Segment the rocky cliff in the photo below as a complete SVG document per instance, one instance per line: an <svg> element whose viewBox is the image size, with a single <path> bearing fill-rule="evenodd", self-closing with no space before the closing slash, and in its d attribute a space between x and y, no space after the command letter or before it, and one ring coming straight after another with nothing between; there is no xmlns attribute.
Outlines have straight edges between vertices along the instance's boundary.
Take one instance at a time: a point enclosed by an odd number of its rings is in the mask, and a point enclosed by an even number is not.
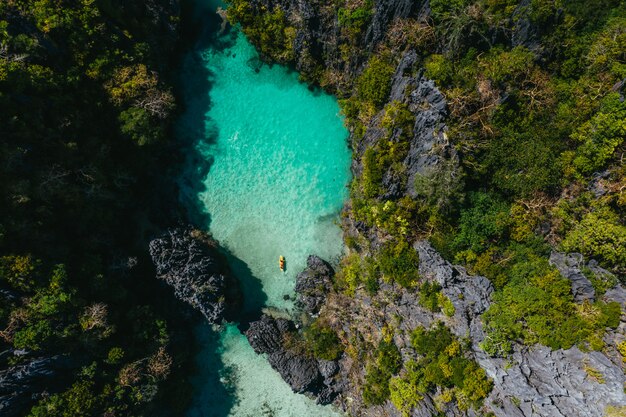
<svg viewBox="0 0 626 417"><path fill-rule="evenodd" d="M336 397L339 390L334 377L339 369L336 361L317 359L306 353L288 346L287 340L296 332L294 322L287 320L263 315L260 319L251 323L249 329L244 333L257 354L267 354L270 365L276 370L295 392L302 393L315 397L320 404L330 404Z"/></svg>
<svg viewBox="0 0 626 417"><path fill-rule="evenodd" d="M513 354L506 358L490 357L479 347L485 336L480 316L490 306L493 288L485 277L469 275L464 268L453 265L443 259L427 242L419 241L414 245L420 259L419 275L432 282L437 282L454 306L454 315L448 316L442 312L434 313L420 305L419 294L396 285L383 284L375 296L370 296L364 291L358 291L354 298L332 293L321 313L346 340L364 338L375 345L382 339L386 327L395 327L393 339L406 361L415 358L410 339L411 331L418 327L428 328L438 321L445 323L456 336L469 339L472 346L472 356L493 380L494 386L479 413L491 412L500 417L520 416L578 416L601 417L609 406L626 406L626 395L623 389L626 379L621 356L614 351L596 352L585 352L576 347L565 350L553 350L539 345L528 347L516 345ZM335 403L353 415L382 416L401 416L391 403L375 407L366 407L363 402L361 387L366 370L364 363L345 355L339 360L340 370L336 386L343 389ZM437 393L425 397L411 415L417 417L436 415L435 400ZM624 309L626 292L621 285L616 285L604 297L620 302ZM450 405L445 411L447 416L478 415L475 410L463 411ZM626 325L622 320L619 331L609 333L608 337L619 337ZM552 259L567 258L564 254L554 254ZM573 280L573 289L579 285ZM572 255L576 259L580 259L579 255ZM573 274L581 272L577 268Z"/></svg>

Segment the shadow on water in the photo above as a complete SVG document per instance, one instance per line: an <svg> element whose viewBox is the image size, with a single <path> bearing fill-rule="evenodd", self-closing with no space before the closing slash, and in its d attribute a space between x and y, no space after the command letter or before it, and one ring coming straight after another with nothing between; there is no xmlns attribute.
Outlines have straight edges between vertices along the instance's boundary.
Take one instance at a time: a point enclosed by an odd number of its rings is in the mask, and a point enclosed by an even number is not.
<svg viewBox="0 0 626 417"><path fill-rule="evenodd" d="M179 118L176 128L177 141L183 148L182 154L186 155L185 168L179 180L180 201L187 210L189 220L204 229L208 228L210 217L197 195L205 191L204 181L210 170L213 161L200 152L201 145L209 145L215 142L218 136L218 127L207 116L211 106L209 93L215 76L207 69L202 52L213 47L219 47L217 32L222 19L214 13L210 4L196 0L186 0L181 3L181 27L185 50L179 69L178 90L182 93L183 111ZM196 336L200 350L201 359L197 359L192 407L187 414L191 417L225 417L236 404L236 397L229 382L230 373L221 357L220 332L211 328L207 323L196 329Z"/></svg>
<svg viewBox="0 0 626 417"><path fill-rule="evenodd" d="M183 23L187 22L186 36L194 41L185 57L182 64L179 88L183 93L185 108L177 125L177 136L187 157L185 171L180 179L182 204L187 208L191 222L206 230L210 228L210 216L199 196L206 191L205 181L211 169L213 158L203 151L216 143L219 135L219 128L214 120L209 117L208 113L211 108L209 92L213 85L216 75L207 68L204 54L208 49L221 50L232 47L238 34L232 29L223 34L218 34L222 19L215 13L215 8L222 4L219 0L202 1L198 0L187 0L184 4L185 10ZM262 290L261 280L253 276L248 266L225 248L221 249L233 273L240 281L245 299L243 313L247 315L253 311L260 311L268 299ZM249 63L252 67L257 63Z"/></svg>
<svg viewBox="0 0 626 417"><path fill-rule="evenodd" d="M262 283L258 278L253 275L248 265L243 261L235 256L225 248L220 249L227 260L232 272L238 279L243 297L243 302L240 310L237 315L236 319L239 323L239 327L242 331L245 330L250 322L260 318L261 312L267 301L267 296L263 291Z"/></svg>
<svg viewBox="0 0 626 417"><path fill-rule="evenodd" d="M203 53L210 48L228 48L228 38L219 36L218 31L222 20L214 11L216 7L205 1L187 0L181 3L182 25L182 36L187 45L180 67L178 85L178 90L182 92L183 111L176 126L176 134L186 156L185 171L179 180L182 204L187 208L189 219L195 224L207 229L210 223L210 216L197 196L205 190L204 181L210 170L213 160L202 154L201 148L214 144L219 134L218 125L207 116L211 106L209 92L216 76L206 67Z"/></svg>
<svg viewBox="0 0 626 417"><path fill-rule="evenodd" d="M205 180L210 171L213 161L203 149L216 143L219 132L218 126L208 115L211 105L209 92L213 85L216 75L207 68L205 52L210 49L219 50L230 47L237 38L234 29L224 34L218 34L222 19L214 12L222 3L218 0L184 0L181 5L182 19L182 35L186 42L186 51L180 64L178 88L182 95L184 109L176 126L176 135L186 157L185 169L180 178L181 202L187 209L189 221L205 230L209 228L211 218L199 196L206 191ZM226 417L238 401L233 389L236 373L225 365L222 359L221 331L204 324L196 332L201 351L201 360L197 360L196 387L192 408L189 412L189 417ZM258 318L267 300L260 280L253 275L248 265L223 247L223 253L234 275L239 281L243 295L242 308L230 318L240 323L239 330L245 330L250 322ZM249 62L249 66L264 65L258 62Z"/></svg>

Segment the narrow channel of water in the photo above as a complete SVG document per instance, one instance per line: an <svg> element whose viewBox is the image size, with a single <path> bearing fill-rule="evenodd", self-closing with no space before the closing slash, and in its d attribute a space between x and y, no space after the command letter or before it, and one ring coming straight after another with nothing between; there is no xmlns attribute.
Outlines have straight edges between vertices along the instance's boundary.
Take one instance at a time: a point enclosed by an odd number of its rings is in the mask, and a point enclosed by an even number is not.
<svg viewBox="0 0 626 417"><path fill-rule="evenodd" d="M262 65L254 49L240 32L233 30L221 35L217 33L220 19L205 19L211 26L201 35L196 48L186 56L182 76L187 109L178 126L178 134L196 144L185 184L188 202L205 213L206 227L225 249L231 267L243 285L245 303L241 319L258 314L262 307L270 306L288 310L292 309L294 277L304 268L308 254L315 254L332 261L341 256L342 244L338 215L346 198L351 156L346 141L347 133L338 115L339 109L335 99L318 91L312 91L298 81L298 75L281 66ZM321 407L302 395L294 394L264 357L256 355L234 323L216 331L205 326L197 330L203 348L197 359L200 371L194 382L197 389L189 416L244 416L309 417L336 415L329 407ZM195 13L213 13L218 3L205 0ZM278 257L284 255L288 263L285 273L279 270Z"/></svg>

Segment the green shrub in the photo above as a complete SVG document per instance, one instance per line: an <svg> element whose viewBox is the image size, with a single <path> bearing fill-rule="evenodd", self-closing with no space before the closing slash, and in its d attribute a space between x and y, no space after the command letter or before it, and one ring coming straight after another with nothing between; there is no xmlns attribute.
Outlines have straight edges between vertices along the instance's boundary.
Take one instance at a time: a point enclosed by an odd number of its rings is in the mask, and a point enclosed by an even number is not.
<svg viewBox="0 0 626 417"><path fill-rule="evenodd" d="M446 316L450 317L454 316L455 312L455 308L451 300L441 292L437 295L437 301L442 311Z"/></svg>
<svg viewBox="0 0 626 417"><path fill-rule="evenodd" d="M47 320L39 320L31 324L26 326L15 333L13 340L14 347L18 349L41 350L48 344L54 335L54 332L50 322Z"/></svg>
<svg viewBox="0 0 626 417"><path fill-rule="evenodd" d="M363 399L365 404L369 406L374 405L382 405L390 396L389 385L390 374L375 365L371 364L366 367L365 384L363 388Z"/></svg>
<svg viewBox="0 0 626 417"><path fill-rule="evenodd" d="M334 360L339 357L343 350L336 333L329 327L317 321L304 331L304 338L306 343L310 348L313 354L317 358L327 360Z"/></svg>
<svg viewBox="0 0 626 417"><path fill-rule="evenodd" d="M415 121L415 117L406 104L399 102L396 100L386 105L384 114L381 121L381 126L387 129L389 135L396 129L401 129L404 136L411 136L413 125Z"/></svg>
<svg viewBox="0 0 626 417"><path fill-rule="evenodd" d="M392 376L398 373L402 366L402 357L397 347L392 341L382 340L373 355L372 361L366 366L365 384L363 390L363 396L364 402L368 405L380 405L390 398L389 382Z"/></svg>
<svg viewBox="0 0 626 417"><path fill-rule="evenodd" d="M452 61L440 54L432 54L424 64L425 70L425 75L436 82L438 86L446 86L451 83L453 75L453 70Z"/></svg>
<svg viewBox="0 0 626 417"><path fill-rule="evenodd" d="M121 112L119 117L120 127L120 131L132 139L139 146L149 145L159 139L159 135L157 130L153 128L153 123L147 111L138 107L130 107L130 108Z"/></svg>
<svg viewBox="0 0 626 417"><path fill-rule="evenodd" d="M340 268L336 275L335 280L339 288L349 295L353 295L360 284L365 280L366 274L362 264L361 256L357 253L353 252L342 259Z"/></svg>
<svg viewBox="0 0 626 417"><path fill-rule="evenodd" d="M390 385L392 387L391 402L406 416L424 394L433 392L438 387L447 389L451 401L456 396L458 406L462 409L472 406L478 408L483 400L489 393L493 385L484 372L475 362L466 358L466 348L456 338L444 324L438 323L432 329L416 328L411 335L411 343L414 348L422 357L415 361L410 361L405 365L406 371L398 377L391 380Z"/></svg>
<svg viewBox="0 0 626 417"><path fill-rule="evenodd" d="M419 257L416 251L411 247L402 242L396 245L388 244L383 247L381 251L377 254L376 259L377 264L382 274L382 278L388 281L394 281L406 288L410 288L416 285L419 279Z"/></svg>
<svg viewBox="0 0 626 417"><path fill-rule="evenodd" d="M120 363L124 356L124 351L122 348L118 347L114 347L109 350L106 360L106 363L113 365Z"/></svg>
<svg viewBox="0 0 626 417"><path fill-rule="evenodd" d="M454 239L453 244L457 251L469 250L475 253L480 253L487 249L490 245L499 241L505 236L506 229L509 213L508 205L497 197L492 194L482 193L468 193L468 208L461 210L458 232Z"/></svg>
<svg viewBox="0 0 626 417"><path fill-rule="evenodd" d="M355 36L362 32L362 31L370 21L373 14L373 4L372 0L366 0L364 4L351 10L343 7L338 9L338 21L340 26L345 27Z"/></svg>
<svg viewBox="0 0 626 417"><path fill-rule="evenodd" d="M525 131L515 124L502 126L499 138L490 143L486 152L484 162L487 171L492 173L491 180L492 185L506 195L521 198L527 198L539 192L551 193L558 187L562 178L562 170L559 157L563 142L551 132L542 128L546 121L536 120L536 126L533 131ZM502 118L509 118L513 116L507 112L502 114Z"/></svg>
<svg viewBox="0 0 626 417"><path fill-rule="evenodd" d="M227 14L229 21L235 24L240 23L243 31L253 44L259 48L263 54L279 62L284 63L291 62L294 58L293 44L296 35L296 31L294 27L290 26L287 18L284 12L281 8L277 7L270 11L263 7L259 9L253 7L248 0L229 0L230 5L227 9Z"/></svg>
<svg viewBox="0 0 626 417"><path fill-rule="evenodd" d="M587 213L583 218L565 237L561 244L563 250L570 252L582 252L585 256L597 259L607 266L622 268L626 268L626 226L622 225L619 216L607 206L603 208Z"/></svg>
<svg viewBox="0 0 626 417"><path fill-rule="evenodd" d="M360 100L368 102L375 106L379 110L383 105L387 101L391 88L391 77L394 72L394 68L389 62L378 56L374 56L368 63L366 68L356 81L356 86L357 96Z"/></svg>
<svg viewBox="0 0 626 417"><path fill-rule="evenodd" d="M574 166L581 174L588 175L605 167L606 163L612 159L617 149L621 147L626 137L626 102L620 99L619 93L611 93L603 100L599 111L589 120L580 127L572 134L572 138L581 144L576 151L576 155L573 161Z"/></svg>
<svg viewBox="0 0 626 417"><path fill-rule="evenodd" d="M437 312L441 311L438 301L438 295L441 290L441 286L436 282L425 281L419 288L419 304L423 307L428 309L433 312Z"/></svg>
<svg viewBox="0 0 626 417"><path fill-rule="evenodd" d="M373 198L378 197L381 191L382 181L384 172L376 152L373 148L368 148L365 152L362 159L363 167L363 171L360 180L363 196L367 198Z"/></svg>
<svg viewBox="0 0 626 417"><path fill-rule="evenodd" d="M465 7L469 4L469 0L432 0L429 2L432 15L434 19L439 20L443 20L451 17L456 15Z"/></svg>
<svg viewBox="0 0 626 417"><path fill-rule="evenodd" d="M16 289L24 291L30 291L34 287L36 276L36 272L41 264L41 260L33 259L31 255L19 256L11 255L9 256L2 256L0 259L0 280L4 280L7 284Z"/></svg>
<svg viewBox="0 0 626 417"><path fill-rule="evenodd" d="M540 343L555 349L566 348L588 341L595 350L603 347L598 343L606 327L616 326L616 310L614 305L601 302L593 304L585 303L578 305L574 303L569 280L561 277L557 271L548 265L547 260L543 259L538 261L518 264L512 269L512 280L502 291L495 294L494 301L487 312L482 316L486 327L487 337L482 346L487 353L494 355L505 355L511 351L513 341L519 341L528 344Z"/></svg>
<svg viewBox="0 0 626 417"><path fill-rule="evenodd" d="M534 54L523 46L519 46L507 51L497 48L490 50L488 54L480 59L480 66L484 76L498 84L513 81L518 81L528 76L534 65Z"/></svg>
<svg viewBox="0 0 626 417"><path fill-rule="evenodd" d="M389 383L390 391L390 400L397 409L402 412L403 417L409 417L411 409L417 406L423 398L423 394L419 391L417 382L411 376L410 370L405 377L395 377L391 379Z"/></svg>

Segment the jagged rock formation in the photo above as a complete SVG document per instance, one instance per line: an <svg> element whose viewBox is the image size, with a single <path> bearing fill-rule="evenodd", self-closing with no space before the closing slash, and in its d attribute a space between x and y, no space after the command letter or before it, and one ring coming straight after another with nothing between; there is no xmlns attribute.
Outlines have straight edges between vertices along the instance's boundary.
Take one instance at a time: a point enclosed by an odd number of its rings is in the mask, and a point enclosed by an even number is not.
<svg viewBox="0 0 626 417"><path fill-rule="evenodd" d="M587 300L593 302L595 298L595 292L592 284L586 276L581 272L580 268L583 263L583 256L577 253L567 254L557 252L553 252L550 257L550 263L556 267L562 275L570 280L575 301L580 302Z"/></svg>
<svg viewBox="0 0 626 417"><path fill-rule="evenodd" d="M538 345L528 348L517 346L510 358L490 358L479 351L477 357L479 363L494 381L494 389L485 402L497 416L516 417L544 416L549 417L601 417L608 405L621 406L626 405L626 396L623 389L626 378L621 367L614 364L601 351L583 352L578 348L551 351L548 347Z"/></svg>
<svg viewBox="0 0 626 417"><path fill-rule="evenodd" d="M217 243L209 237L197 230L177 228L169 231L163 236L150 242L149 247L150 254L156 267L157 277L164 280L173 288L177 298L184 301L202 314L210 324L219 323L224 319L227 312L229 302L234 303L238 302L237 291L238 287L235 281L229 278L224 266L225 262L221 261L216 249Z"/></svg>
<svg viewBox="0 0 626 417"><path fill-rule="evenodd" d="M331 289L334 272L329 263L314 255L310 255L307 259L307 268L296 276L296 281L295 290L297 294L297 305L304 311L309 314L316 314L325 301L326 295Z"/></svg>
<svg viewBox="0 0 626 417"><path fill-rule="evenodd" d="M413 127L413 136L410 141L408 153L403 163L405 173L407 177L406 183L391 175L391 170L384 175L383 184L385 191L384 198L399 198L405 195L416 196L414 184L416 175L431 175L443 163L444 159L456 165L458 159L454 150L447 141L446 130L444 120L447 114L446 100L442 93L438 90L433 81L425 77L422 71L418 71L417 75L411 76L412 70L418 62L418 56L415 50L410 50L403 55L396 69L392 79L390 96L387 101L405 103L416 118ZM386 139L386 130L379 125L385 111L381 111L370 123L362 139L358 141L352 170L359 175L362 170L360 159L368 147L372 147L381 140ZM388 140L393 142L398 140L401 130L397 128Z"/></svg>
<svg viewBox="0 0 626 417"><path fill-rule="evenodd" d="M513 354L507 358L490 357L478 347L485 337L480 316L490 305L493 287L487 278L469 275L465 269L446 262L427 242L419 241L414 246L420 257L420 275L441 285L442 291L454 304L455 314L451 317L429 311L419 305L419 293L385 283L373 298L359 291L354 298L332 294L326 307L329 317L334 317L333 325L349 337L353 334L370 335L375 342L380 339L385 324L397 322L397 317L402 317L393 339L406 360L414 357L410 343L410 332L417 326L430 327L435 321L443 321L459 338L469 337L473 347L473 356L494 382L494 388L485 401L485 411L493 412L498 417L528 417L532 416L557 417L601 417L608 405L626 406L626 396L623 389L626 380L620 355L608 356L603 352L584 352L576 347L552 351L547 347L538 345L530 347L516 345ZM363 378L365 370L363 365L344 355L340 363L340 375L346 388L337 403L354 415L383 416L398 416L402 415L389 403L382 407L366 408L360 398L358 378ZM412 417L427 417L437 413L432 396L426 396L418 408L413 411ZM626 301L626 292L620 284L605 293L606 300ZM463 412L454 407L446 410L446 416L477 415L471 410ZM559 258L568 259L566 255L560 253Z"/></svg>
<svg viewBox="0 0 626 417"><path fill-rule="evenodd" d="M270 365L276 370L295 392L308 394L316 397L318 402L322 404L328 404L334 400L336 392L333 376L338 372L338 364L333 361L318 360L301 352L294 351L285 346L287 336L296 330L293 322L281 318L276 319L264 314L260 320L252 322L245 334L254 350L258 354L267 354Z"/></svg>

